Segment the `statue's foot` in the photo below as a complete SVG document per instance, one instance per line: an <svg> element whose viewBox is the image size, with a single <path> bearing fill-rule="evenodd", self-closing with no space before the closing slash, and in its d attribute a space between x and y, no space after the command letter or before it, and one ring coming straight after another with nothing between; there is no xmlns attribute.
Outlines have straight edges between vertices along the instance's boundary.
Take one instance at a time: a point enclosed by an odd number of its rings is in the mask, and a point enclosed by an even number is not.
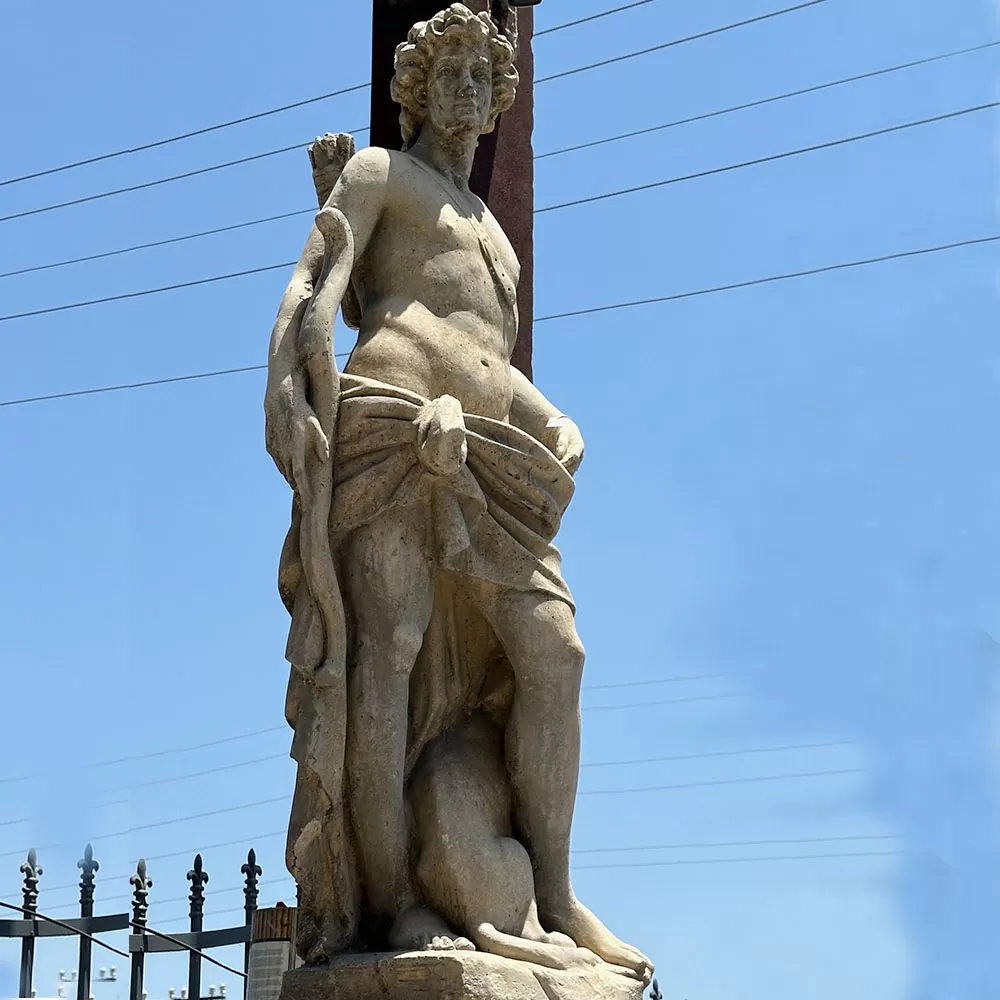
<svg viewBox="0 0 1000 1000"><path fill-rule="evenodd" d="M475 945L467 938L455 935L440 917L432 911L424 907L413 905L398 916L390 932L389 941L391 947L398 950L467 951L475 951Z"/></svg>
<svg viewBox="0 0 1000 1000"><path fill-rule="evenodd" d="M586 907L572 896L565 906L545 913L543 919L544 923L567 935L582 949L588 949L610 965L624 968L647 985L651 981L653 970L652 962L637 949L619 939Z"/></svg>

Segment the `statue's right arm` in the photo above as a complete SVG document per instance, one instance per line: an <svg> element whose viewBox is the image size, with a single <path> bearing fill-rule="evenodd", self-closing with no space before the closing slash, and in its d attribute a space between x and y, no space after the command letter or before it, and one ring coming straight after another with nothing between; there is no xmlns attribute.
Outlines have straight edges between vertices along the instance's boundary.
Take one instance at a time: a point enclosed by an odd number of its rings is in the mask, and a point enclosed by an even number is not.
<svg viewBox="0 0 1000 1000"><path fill-rule="evenodd" d="M322 431L307 398L307 375L296 348L302 319L323 270L324 258L324 239L314 224L280 303L270 342L265 408L267 448L279 469L292 486L296 452L299 457L310 444L317 447ZM326 203L344 213L353 234L354 258L344 270L349 274L354 264L364 253L386 204L390 155L383 149L370 147L359 152L349 161Z"/></svg>

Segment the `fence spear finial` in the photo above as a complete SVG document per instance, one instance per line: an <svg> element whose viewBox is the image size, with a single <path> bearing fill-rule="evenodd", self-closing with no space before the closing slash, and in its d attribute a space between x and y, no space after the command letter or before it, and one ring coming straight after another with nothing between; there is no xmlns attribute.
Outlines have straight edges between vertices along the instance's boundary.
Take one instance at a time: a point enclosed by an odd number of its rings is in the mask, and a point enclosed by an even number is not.
<svg viewBox="0 0 1000 1000"><path fill-rule="evenodd" d="M133 916L134 923L145 924L148 911L148 891L153 885L152 880L147 877L147 864L145 858L139 858L136 871L130 878L130 883L133 887L133 897L132 904Z"/></svg>
<svg viewBox="0 0 1000 1000"><path fill-rule="evenodd" d="M203 867L203 860L200 853L195 856L192 869L187 873L187 878L192 884L189 896L190 906L190 915L192 919L202 916L204 909L204 886L209 882L209 876Z"/></svg>
<svg viewBox="0 0 1000 1000"><path fill-rule="evenodd" d="M77 867L81 870L80 889L81 895L80 900L82 908L93 904L95 887L95 876L100 868L99 862L95 860L92 845L88 843L85 848L83 858L77 862Z"/></svg>
<svg viewBox="0 0 1000 1000"><path fill-rule="evenodd" d="M43 873L43 869L37 862L36 850L32 847L28 852L26 861L21 865L19 871L24 875L22 892L24 909L36 910L39 892L39 880Z"/></svg>

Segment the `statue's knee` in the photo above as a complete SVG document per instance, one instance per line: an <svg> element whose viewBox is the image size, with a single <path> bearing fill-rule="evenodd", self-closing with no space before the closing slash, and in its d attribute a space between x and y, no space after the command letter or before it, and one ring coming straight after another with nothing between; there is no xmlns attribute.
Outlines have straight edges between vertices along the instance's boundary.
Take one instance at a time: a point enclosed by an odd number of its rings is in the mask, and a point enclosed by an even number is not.
<svg viewBox="0 0 1000 1000"><path fill-rule="evenodd" d="M387 667L395 673L410 674L423 643L423 633L418 627L410 625L396 627L393 631L390 648L387 652Z"/></svg>
<svg viewBox="0 0 1000 1000"><path fill-rule="evenodd" d="M560 659L560 668L562 672L562 679L567 685L577 689L581 686L583 670L586 656L584 646L575 632L566 644L563 655Z"/></svg>
<svg viewBox="0 0 1000 1000"><path fill-rule="evenodd" d="M575 700L581 687L585 653L584 648L578 637L574 635L560 637L557 644L545 643L523 665L516 684L526 691L534 691L563 699Z"/></svg>
<svg viewBox="0 0 1000 1000"><path fill-rule="evenodd" d="M423 634L418 627L410 625L395 626L388 634L360 634L357 649L357 666L362 670L377 675L387 673L408 675L412 669L423 642Z"/></svg>

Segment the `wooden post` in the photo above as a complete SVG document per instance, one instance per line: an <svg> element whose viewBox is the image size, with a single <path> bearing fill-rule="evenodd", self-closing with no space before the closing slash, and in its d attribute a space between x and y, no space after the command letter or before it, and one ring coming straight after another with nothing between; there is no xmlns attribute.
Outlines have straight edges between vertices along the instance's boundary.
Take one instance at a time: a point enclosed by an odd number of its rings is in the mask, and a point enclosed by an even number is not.
<svg viewBox="0 0 1000 1000"><path fill-rule="evenodd" d="M279 1000L284 974L296 966L294 943L296 932L297 910L278 903L277 907L257 909L254 914L251 933L250 960L247 970L246 993L247 1000Z"/></svg>
<svg viewBox="0 0 1000 1000"><path fill-rule="evenodd" d="M510 239L521 264L518 298L520 331L512 362L531 379L532 375L533 262L533 89L534 71L532 45L533 11L530 6L518 9L519 49L518 68L521 80L515 104L499 121L494 132L481 138L470 182L473 191L487 203ZM400 149L399 107L391 99L389 87L394 71L394 51L415 22L428 19L447 5L447 0L373 0L373 34L370 144L391 149ZM465 0L472 10L491 9L498 21L505 17L505 5L495 0Z"/></svg>

